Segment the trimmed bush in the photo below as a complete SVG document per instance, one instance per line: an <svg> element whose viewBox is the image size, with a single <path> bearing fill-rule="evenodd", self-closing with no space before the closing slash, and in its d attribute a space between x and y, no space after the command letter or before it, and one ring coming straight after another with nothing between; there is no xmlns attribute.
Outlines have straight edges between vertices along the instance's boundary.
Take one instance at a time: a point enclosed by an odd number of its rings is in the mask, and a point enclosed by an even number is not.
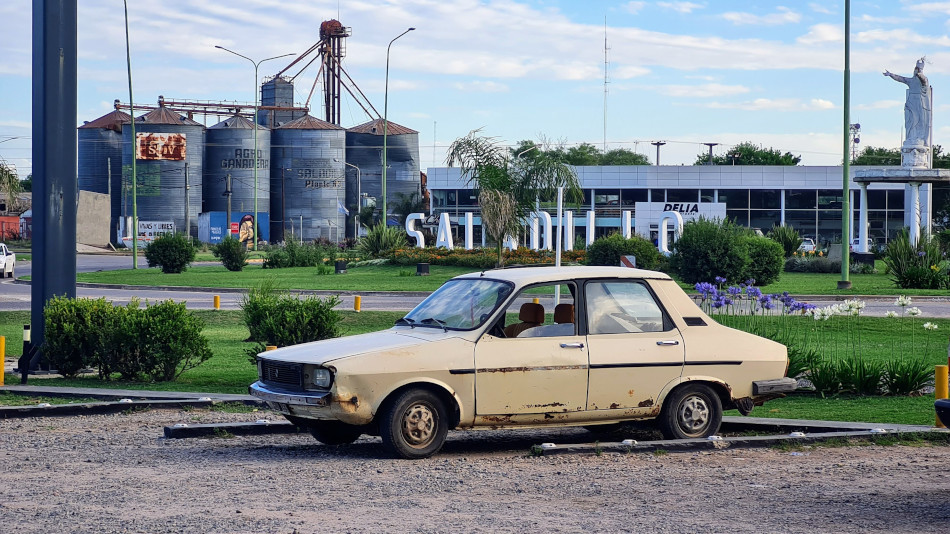
<svg viewBox="0 0 950 534"><path fill-rule="evenodd" d="M224 267L228 270L234 272L241 271L248 264L247 261L248 256L247 249L240 241L230 236L223 238L218 244L211 246L211 251L215 258L220 259Z"/></svg>
<svg viewBox="0 0 950 534"><path fill-rule="evenodd" d="M748 241L745 237L745 230L729 220L712 220L701 217L695 220L685 223L682 235L674 245L674 251L670 258L670 266L681 278L684 282L691 284L711 280L720 277L733 281L743 280L749 264L749 249Z"/></svg>
<svg viewBox="0 0 950 534"><path fill-rule="evenodd" d="M637 267L645 269L654 270L658 267L661 255L655 246L648 240L636 234L628 239L621 234L615 232L606 237L596 239L589 247L586 254L586 261L587 265L619 266L621 257L625 255L632 255L636 257Z"/></svg>
<svg viewBox="0 0 950 534"><path fill-rule="evenodd" d="M906 229L895 238L888 242L883 260L892 279L899 288L936 289L948 287L948 263L942 255L938 241L925 233L921 235L916 245L911 243Z"/></svg>
<svg viewBox="0 0 950 534"><path fill-rule="evenodd" d="M378 224L370 228L366 236L362 237L358 242L357 247L358 251L365 257L370 257L375 258L382 257L395 250L407 247L406 233L402 228L394 227L388 227L382 224Z"/></svg>
<svg viewBox="0 0 950 534"><path fill-rule="evenodd" d="M202 363L212 356L207 339L202 336L203 322L187 311L184 303L176 303L170 300L141 309L136 299L127 306L114 306L103 299L73 299L59 297L49 300L44 311L46 328L43 351L63 376L72 377L85 367L98 368L100 378L109 379L113 373L118 373L122 379L144 381L172 381L185 371Z"/></svg>
<svg viewBox="0 0 950 534"><path fill-rule="evenodd" d="M190 238L181 233L177 232L173 234L163 234L147 245L143 251L149 267L159 266L162 272L168 274L179 274L185 271L194 260L196 255L196 250Z"/></svg>
<svg viewBox="0 0 950 534"><path fill-rule="evenodd" d="M277 289L274 283L266 281L259 286L250 290L243 300L241 307L245 323L250 333L249 341L255 341L263 345L275 345L279 347L338 337L341 335L339 323L343 317L333 309L341 302L335 295L324 299L314 296L302 297ZM263 347L259 346L247 351L252 361Z"/></svg>
<svg viewBox="0 0 950 534"><path fill-rule="evenodd" d="M762 286L768 285L778 281L784 265L784 252L781 244L769 238L755 235L746 236L749 259L748 267L742 279L754 279L756 284Z"/></svg>
<svg viewBox="0 0 950 534"><path fill-rule="evenodd" d="M478 248L470 250L460 249L449 250L441 247L413 248L391 250L387 259L394 265L413 265L424 262L433 265L458 266L479 269L491 269L497 266L497 250L489 248ZM503 260L505 265L555 264L555 254L547 250L533 250L522 247L512 251L503 249ZM583 263L586 251L582 250L562 251L562 263ZM364 261L350 266L354 267L368 263ZM375 263L380 260L367 260Z"/></svg>
<svg viewBox="0 0 950 534"><path fill-rule="evenodd" d="M785 258L789 258L798 250L802 243L802 239L799 233L795 228L788 226L775 226L768 232L767 237L781 245Z"/></svg>
<svg viewBox="0 0 950 534"><path fill-rule="evenodd" d="M339 250L338 246L323 244L301 244L289 239L283 246L273 246L268 248L263 264L263 268L314 267L335 261Z"/></svg>

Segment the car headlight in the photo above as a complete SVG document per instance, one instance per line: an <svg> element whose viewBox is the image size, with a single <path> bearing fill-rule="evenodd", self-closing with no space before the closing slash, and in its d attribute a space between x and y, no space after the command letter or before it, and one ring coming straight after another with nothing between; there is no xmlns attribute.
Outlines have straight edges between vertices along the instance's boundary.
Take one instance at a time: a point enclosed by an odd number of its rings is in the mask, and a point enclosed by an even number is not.
<svg viewBox="0 0 950 534"><path fill-rule="evenodd" d="M308 367L306 370L304 379L306 388L330 389L328 388L332 385L333 375L329 369L321 367Z"/></svg>

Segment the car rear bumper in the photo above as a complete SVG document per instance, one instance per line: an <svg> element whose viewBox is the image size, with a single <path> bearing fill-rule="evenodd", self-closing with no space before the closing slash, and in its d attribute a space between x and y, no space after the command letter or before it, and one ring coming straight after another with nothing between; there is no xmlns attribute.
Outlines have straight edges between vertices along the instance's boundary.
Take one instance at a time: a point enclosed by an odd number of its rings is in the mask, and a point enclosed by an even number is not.
<svg viewBox="0 0 950 534"><path fill-rule="evenodd" d="M788 393L797 390L797 380L787 377L784 378L755 381L753 383L753 395L769 395L779 393Z"/></svg>

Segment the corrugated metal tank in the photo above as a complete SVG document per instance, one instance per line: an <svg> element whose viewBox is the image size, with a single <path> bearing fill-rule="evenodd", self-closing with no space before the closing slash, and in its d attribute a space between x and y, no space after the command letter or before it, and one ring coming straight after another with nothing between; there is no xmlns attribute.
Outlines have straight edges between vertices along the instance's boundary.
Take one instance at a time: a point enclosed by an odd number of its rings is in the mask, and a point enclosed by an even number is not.
<svg viewBox="0 0 950 534"><path fill-rule="evenodd" d="M207 129L205 136L205 171L203 185L204 212L227 211L228 199L225 193L227 186L227 176L231 175L231 206L233 212L244 211L254 211L255 189L254 162L254 122L236 114ZM258 166L257 181L257 213L270 211L270 179L271 133L269 129L259 125L257 133Z"/></svg>
<svg viewBox="0 0 950 534"><path fill-rule="evenodd" d="M106 194L111 193L109 240L118 244L117 227L121 211L123 194L122 187L123 126L131 123L131 116L116 109L109 113L92 121L85 122L78 130L78 189Z"/></svg>
<svg viewBox="0 0 950 534"><path fill-rule="evenodd" d="M160 107L135 119L136 134L161 133L176 133L185 135L185 160L137 160L137 212L139 221L174 221L176 231L185 231L186 183L186 171L189 189L187 199L189 216L190 235L197 235L198 214L202 209L202 190L204 139L204 126L165 108L160 100ZM131 128L123 128L123 184L131 185ZM128 215L132 214L131 200L127 194L123 208Z"/></svg>
<svg viewBox="0 0 950 534"><path fill-rule="evenodd" d="M391 212L398 193L409 195L413 193L421 193L418 132L389 121L387 129L387 207ZM361 190L364 195L376 198L376 206L382 210L382 174L383 120L377 119L348 129L346 133L346 161L360 168ZM356 206L356 172L347 172L347 207Z"/></svg>
<svg viewBox="0 0 950 534"><path fill-rule="evenodd" d="M345 218L339 208L345 201L345 189L344 166L346 132L340 127L308 115L275 128L272 132L271 201L271 235L274 242L301 237L307 241L323 238L340 242L345 236Z"/></svg>
<svg viewBox="0 0 950 534"><path fill-rule="evenodd" d="M275 77L265 82L261 87L261 106L271 106L294 107L294 86L292 82L282 77ZM259 124L273 128L305 116L303 112L285 111L260 110L258 116Z"/></svg>

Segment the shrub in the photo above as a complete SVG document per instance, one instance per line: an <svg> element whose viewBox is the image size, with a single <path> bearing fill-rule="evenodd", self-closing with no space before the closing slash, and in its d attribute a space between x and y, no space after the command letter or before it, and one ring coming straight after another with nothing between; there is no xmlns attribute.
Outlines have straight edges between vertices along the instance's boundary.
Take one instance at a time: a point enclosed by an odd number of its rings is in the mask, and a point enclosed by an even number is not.
<svg viewBox="0 0 950 534"><path fill-rule="evenodd" d="M375 258L384 256L391 251L407 247L406 234L402 228L394 227L388 227L382 224L378 224L370 228L367 234L358 241L357 248L364 257L371 257Z"/></svg>
<svg viewBox="0 0 950 534"><path fill-rule="evenodd" d="M778 281L784 265L784 258L782 245L772 239L754 235L746 236L749 261L743 279L754 279L757 285L764 286Z"/></svg>
<svg viewBox="0 0 950 534"><path fill-rule="evenodd" d="M190 263L194 261L196 254L196 250L190 238L181 233L177 232L173 234L163 234L147 245L144 250L145 257L150 267L158 266L165 274L176 274L184 272Z"/></svg>
<svg viewBox="0 0 950 534"><path fill-rule="evenodd" d="M299 244L295 241L289 240L282 246L269 247L265 254L263 268L313 267L334 261L339 250L336 245L328 244Z"/></svg>
<svg viewBox="0 0 950 534"><path fill-rule="evenodd" d="M701 217L697 220L686 222L682 235L674 245L674 251L670 258L670 267L686 282L691 284L721 277L731 280L742 280L747 270L749 259L748 240L743 237L744 230L729 220L712 220Z"/></svg>
<svg viewBox="0 0 950 534"><path fill-rule="evenodd" d="M948 262L943 259L938 241L925 233L920 236L917 244L912 244L905 229L895 238L889 241L885 253L884 262L892 279L899 288L936 289L948 286Z"/></svg>
<svg viewBox="0 0 950 534"><path fill-rule="evenodd" d="M632 255L636 257L637 267L645 269L655 270L659 264L660 254L656 247L648 240L636 234L628 239L621 234L615 232L606 237L596 239L589 247L586 254L587 265L619 266L621 257L625 255Z"/></svg>
<svg viewBox="0 0 950 534"><path fill-rule="evenodd" d="M789 272L824 273L835 273L841 271L841 261L833 261L824 256L810 255L795 255L785 260L784 267L784 271Z"/></svg>
<svg viewBox="0 0 950 534"><path fill-rule="evenodd" d="M397 249L389 252L388 261L396 265L414 265L418 263L429 263L433 265L459 266L480 269L493 269L497 264L497 251L489 248L479 248L470 250L437 248L433 247L421 248L412 247L403 249ZM505 249L503 253L503 260L506 265L549 264L555 263L555 254L547 250L533 250L521 247L513 251ZM562 251L562 263L579 263L584 261L586 252L582 249L571 251ZM350 267L357 267L363 265L378 264L379 260L367 260L356 263L351 263Z"/></svg>
<svg viewBox="0 0 950 534"><path fill-rule="evenodd" d="M247 264L247 260L248 256L246 247L238 240L230 236L228 236L215 245L211 246L211 251L215 258L219 258L226 269L235 272L241 271Z"/></svg>
<svg viewBox="0 0 950 534"><path fill-rule="evenodd" d="M933 366L929 365L922 357L907 359L901 357L885 361L884 366L883 386L889 395L909 395L917 392L925 387L933 384L934 378Z"/></svg>
<svg viewBox="0 0 950 534"><path fill-rule="evenodd" d="M880 392L882 380L885 373L884 363L878 361L866 360L857 355L851 355L840 362L839 375L842 389L861 395L875 395Z"/></svg>
<svg viewBox="0 0 950 534"><path fill-rule="evenodd" d="M339 323L343 317L333 309L341 302L335 295L324 299L314 296L300 297L277 289L274 283L266 281L259 286L250 290L242 301L242 313L250 334L249 341L256 341L266 345L287 346L341 336ZM247 352L252 361L261 347L257 347Z"/></svg>
<svg viewBox="0 0 950 534"><path fill-rule="evenodd" d="M793 227L781 225L782 226L775 226L768 232L767 237L781 245L785 258L791 257L800 247L802 243L802 239L798 231Z"/></svg>
<svg viewBox="0 0 950 534"><path fill-rule="evenodd" d="M136 299L127 306L114 307L103 298L95 300L58 297L49 301L45 309L46 325L44 351L56 368L67 377L74 376L81 369L88 366L98 367L100 378L109 379L113 372L128 380L168 381L177 378L181 373L198 365L212 356L207 339L201 335L202 321L188 312L184 303L175 303L170 300L141 309Z"/></svg>

